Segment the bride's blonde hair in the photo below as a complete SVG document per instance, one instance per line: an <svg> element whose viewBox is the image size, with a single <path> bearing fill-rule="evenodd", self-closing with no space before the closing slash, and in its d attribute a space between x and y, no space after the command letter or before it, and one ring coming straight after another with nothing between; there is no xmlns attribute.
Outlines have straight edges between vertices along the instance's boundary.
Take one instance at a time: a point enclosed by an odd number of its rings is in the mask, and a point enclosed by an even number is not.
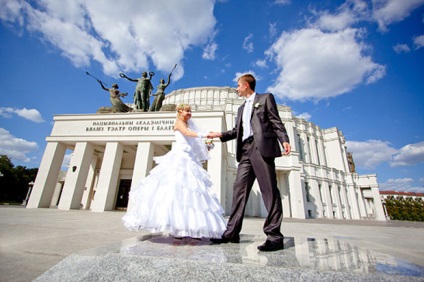
<svg viewBox="0 0 424 282"><path fill-rule="evenodd" d="M177 114L177 118L179 115L181 110L182 111L187 110L191 110L191 106L188 104L181 103L183 104L179 104L176 108Z"/></svg>

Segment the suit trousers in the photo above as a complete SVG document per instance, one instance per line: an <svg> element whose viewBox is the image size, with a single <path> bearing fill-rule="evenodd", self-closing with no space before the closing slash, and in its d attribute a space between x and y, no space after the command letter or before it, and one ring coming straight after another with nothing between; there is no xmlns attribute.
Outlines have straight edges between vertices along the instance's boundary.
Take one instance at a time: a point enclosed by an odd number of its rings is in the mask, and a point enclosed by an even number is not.
<svg viewBox="0 0 424 282"><path fill-rule="evenodd" d="M284 237L280 231L282 220L282 203L280 193L277 184L275 166L275 158L263 158L253 140L251 143L247 142L242 145L242 156L238 166L237 174L233 189L233 196L231 214L227 225L227 229L222 236L228 238L236 238L241 231L243 219L250 192L254 183L255 179L257 179L262 196L268 215L263 226L263 231L267 236L267 240L274 242L280 243Z"/></svg>

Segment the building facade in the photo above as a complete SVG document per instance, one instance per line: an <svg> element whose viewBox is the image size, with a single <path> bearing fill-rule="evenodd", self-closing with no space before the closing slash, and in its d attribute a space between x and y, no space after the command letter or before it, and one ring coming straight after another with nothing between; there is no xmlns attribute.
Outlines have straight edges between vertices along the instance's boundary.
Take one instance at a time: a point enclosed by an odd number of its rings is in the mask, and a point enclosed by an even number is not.
<svg viewBox="0 0 424 282"><path fill-rule="evenodd" d="M46 138L47 144L35 183L26 208L46 208L55 206L59 209L89 209L96 212L127 208L128 194L132 185L140 182L154 166L153 157L165 154L171 149L174 141L173 126L176 116L176 112L155 112L90 114L80 115L58 115L54 117L54 123L51 135ZM278 105L280 116L287 129L292 147L292 154L276 159L277 178L283 202L284 217L301 219L310 218L365 219L385 220L376 175L358 175L355 171L352 156L347 151L343 134L336 128L322 129L310 122L293 116L290 107ZM245 101L237 96L234 88L224 87L200 87L176 90L167 95L163 105L186 103L191 105L193 113L192 119L209 131L225 131L234 128L238 108ZM211 176L214 184L213 188L228 215L231 209L232 189L238 165L235 159L235 140L225 143L215 140L215 148L210 151L211 158L204 166ZM267 212L263 204L258 185L255 182L246 211L247 216L266 217ZM72 154L68 170L64 175L59 174L65 154Z"/></svg>

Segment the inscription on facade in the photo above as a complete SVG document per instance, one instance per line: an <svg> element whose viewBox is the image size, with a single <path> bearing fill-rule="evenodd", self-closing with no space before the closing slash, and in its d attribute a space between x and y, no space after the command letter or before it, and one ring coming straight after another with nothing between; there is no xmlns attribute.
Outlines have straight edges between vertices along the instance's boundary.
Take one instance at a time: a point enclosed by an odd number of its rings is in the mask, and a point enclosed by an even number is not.
<svg viewBox="0 0 424 282"><path fill-rule="evenodd" d="M88 132L137 132L156 131L172 131L173 129L175 120L171 119L169 120L148 120L126 121L93 121L90 126L86 126L85 131Z"/></svg>

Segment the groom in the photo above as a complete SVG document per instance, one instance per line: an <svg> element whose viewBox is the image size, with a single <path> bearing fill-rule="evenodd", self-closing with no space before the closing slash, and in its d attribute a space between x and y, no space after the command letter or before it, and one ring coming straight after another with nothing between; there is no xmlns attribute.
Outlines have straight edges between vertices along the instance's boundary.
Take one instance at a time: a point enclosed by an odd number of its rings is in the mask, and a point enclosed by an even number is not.
<svg viewBox="0 0 424 282"><path fill-rule="evenodd" d="M284 248L283 235L280 230L282 219L282 205L280 193L277 184L274 158L290 154L291 148L286 130L280 118L273 94L259 94L255 93L256 79L250 74L244 74L238 80L237 92L240 97L245 97L246 101L238 110L237 120L234 129L226 132L211 132L207 138L214 138L218 137L224 142L235 139L237 140L236 158L239 163L237 174L233 189L233 196L231 214L225 231L221 238L211 240L214 244L227 243L239 243L245 209L253 183L257 178L268 215L262 228L267 237L265 243L257 247L261 251L276 251ZM280 143L284 151L280 150Z"/></svg>

